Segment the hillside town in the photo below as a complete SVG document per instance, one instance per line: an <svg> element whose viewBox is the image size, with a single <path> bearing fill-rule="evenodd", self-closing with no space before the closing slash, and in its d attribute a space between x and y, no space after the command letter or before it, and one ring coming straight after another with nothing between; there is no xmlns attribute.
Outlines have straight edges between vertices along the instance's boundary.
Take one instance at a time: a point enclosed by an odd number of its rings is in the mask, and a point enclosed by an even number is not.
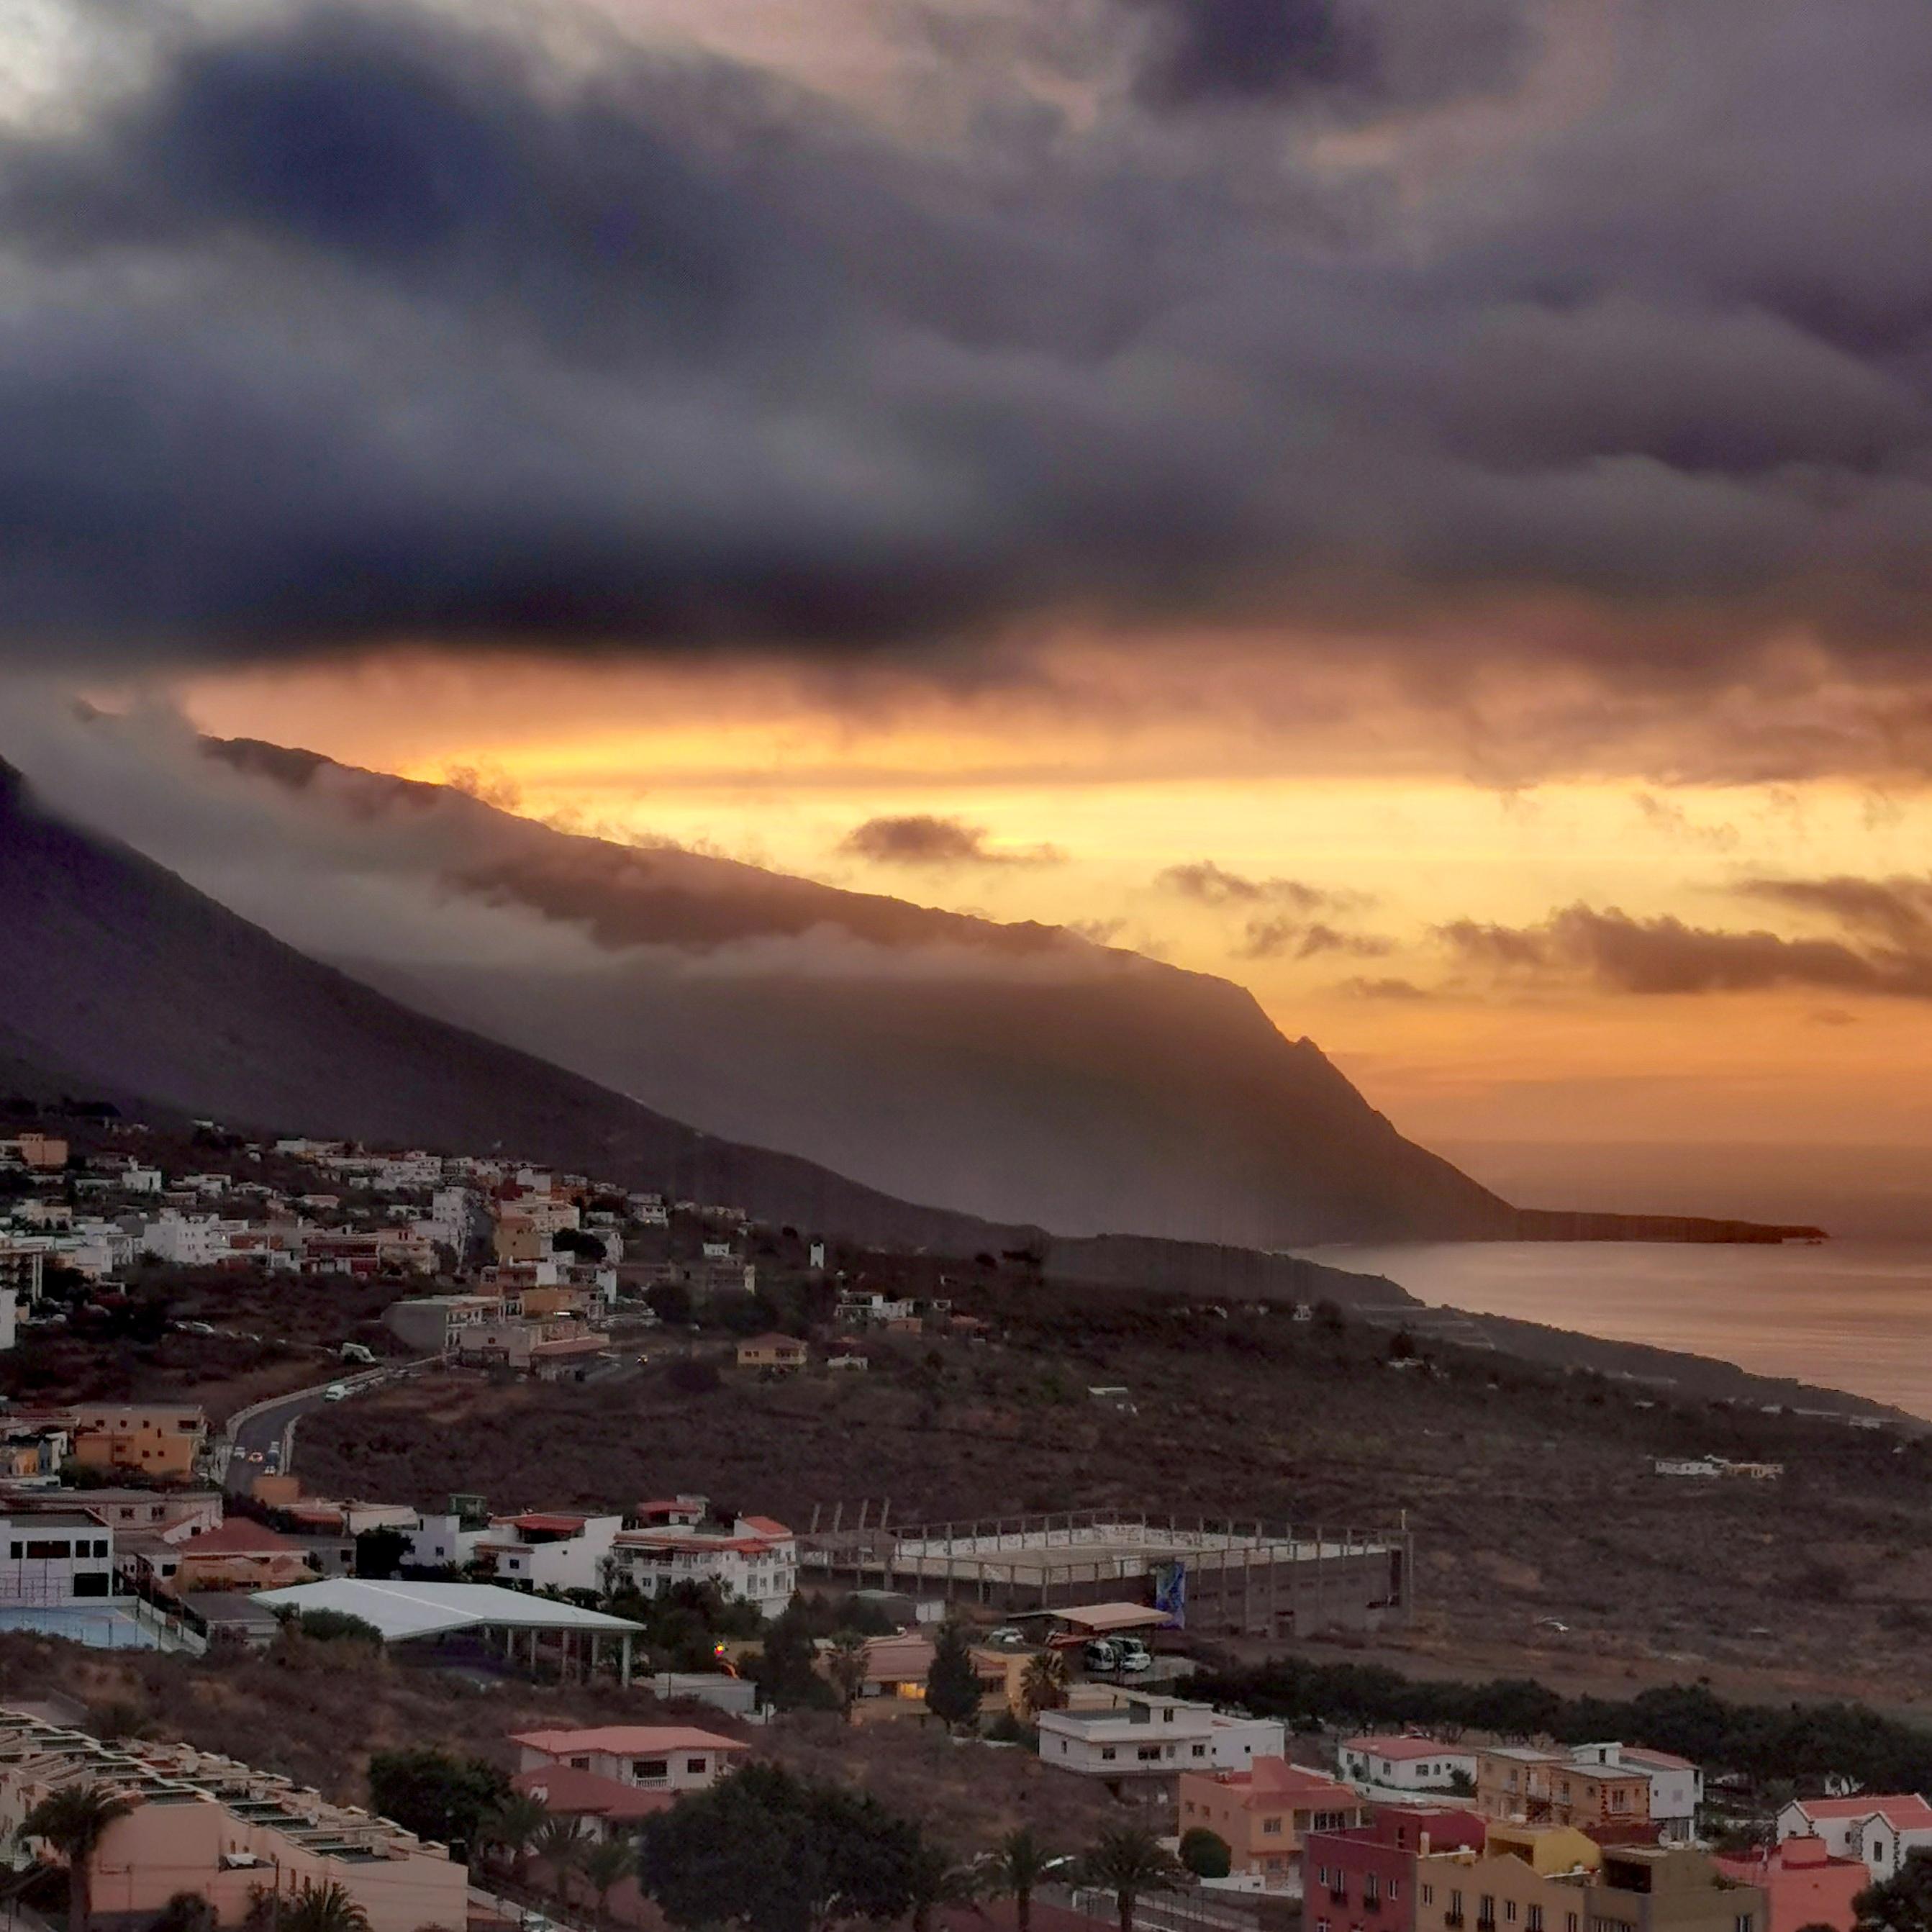
<svg viewBox="0 0 1932 1932"><path fill-rule="evenodd" d="M154 1279L334 1283L374 1315L310 1345L310 1366L241 1406L19 1393L0 1412L0 1628L175 1670L233 1672L346 1648L402 1671L560 1699L596 1692L610 1719L505 1731L481 1758L422 1746L433 1802L372 1756L360 1796L302 1788L274 1763L244 1764L185 1736L120 1736L56 1688L0 1712L0 1814L22 1904L64 1891L70 1913L117 1928L196 1924L420 1928L686 1924L692 1846L752 1804L818 1802L781 1766L789 1738L819 1734L854 1772L908 1726L1000 1767L1016 1750L1087 1821L1088 1843L1049 1843L1024 1822L986 1843L950 1845L938 1819L859 1918L931 1924L1116 1923L1339 1931L1475 1932L1853 1932L1866 1898L1932 1840L1932 1806L1912 1792L1870 1795L1852 1766L1814 1768L1802 1794L1631 1738L1600 1742L1463 1724L1365 1731L1271 1705L1238 1666L1299 1639L1389 1630L1408 1617L1417 1552L1403 1524L1342 1532L1087 1509L944 1524L896 1520L888 1503L826 1498L804 1522L684 1490L582 1507L491 1508L485 1495L328 1496L304 1484L302 1417L410 1378L468 1372L513 1382L586 1382L666 1354L687 1374L772 1380L861 1373L890 1339L984 1336L933 1265L886 1286L811 1230L760 1227L732 1206L615 1188L515 1162L298 1138L251 1142L202 1120L185 1146L114 1120L76 1140L26 1130L0 1144L0 1290L13 1355L124 1315ZM1776 1480L1781 1469L1713 1458L1658 1474ZM488 1786L487 1802L453 1804L464 1776ZM1118 1409L1132 1391L1096 1384L1089 1400ZM94 1825L55 1828L85 1798ZM886 1832L868 1812L838 1830Z"/></svg>

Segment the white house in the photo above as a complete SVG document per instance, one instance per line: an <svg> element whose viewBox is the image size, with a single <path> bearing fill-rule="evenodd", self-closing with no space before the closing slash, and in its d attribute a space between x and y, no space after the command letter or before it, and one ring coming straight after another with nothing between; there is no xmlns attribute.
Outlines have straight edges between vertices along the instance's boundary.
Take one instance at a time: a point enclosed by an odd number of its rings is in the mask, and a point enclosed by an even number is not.
<svg viewBox="0 0 1932 1932"><path fill-rule="evenodd" d="M655 1596L681 1582L710 1583L727 1597L748 1600L768 1618L780 1615L789 1604L796 1586L797 1558L796 1536L788 1527L766 1516L744 1515L736 1518L728 1532L688 1520L666 1522L618 1534L609 1555L612 1586L626 1584L644 1594Z"/></svg>
<svg viewBox="0 0 1932 1932"><path fill-rule="evenodd" d="M1794 1800L1778 1813L1778 1840L1809 1834L1820 1838L1833 1856L1861 1858L1876 1882L1894 1875L1911 1851L1932 1848L1932 1805L1917 1794L1866 1795L1850 1797Z"/></svg>
<svg viewBox="0 0 1932 1932"><path fill-rule="evenodd" d="M500 1582L543 1588L600 1590L604 1586L606 1561L623 1521L620 1515L588 1516L578 1514L530 1514L494 1520L488 1529L472 1540L472 1554L491 1562L495 1577Z"/></svg>
<svg viewBox="0 0 1932 1932"><path fill-rule="evenodd" d="M1571 1753L1572 1762L1646 1774L1650 1780L1650 1817L1666 1844L1687 1844L1696 1839L1697 1816L1705 1796L1702 1769L1687 1759L1648 1748L1610 1742L1580 1745Z"/></svg>
<svg viewBox="0 0 1932 1932"><path fill-rule="evenodd" d="M95 1518L82 1514L49 1512L0 1519L0 1607L62 1607L78 1600L106 1598L111 1594L114 1569L112 1531Z"/></svg>
<svg viewBox="0 0 1932 1932"><path fill-rule="evenodd" d="M1038 1714L1038 1753L1041 1762L1076 1774L1106 1779L1172 1776L1184 1771L1239 1771L1249 1768L1256 1757L1286 1756L1286 1726L1280 1720L1252 1718L1221 1713L1210 1706L1149 1694L1120 1692L1107 1705L1043 1711Z"/></svg>
<svg viewBox="0 0 1932 1932"><path fill-rule="evenodd" d="M141 1238L142 1246L166 1261L184 1268L216 1264L229 1252L231 1225L214 1216L186 1216L170 1209L144 1226Z"/></svg>
<svg viewBox="0 0 1932 1932"><path fill-rule="evenodd" d="M519 1748L519 1774L560 1766L643 1790L678 1792L706 1789L748 1748L735 1740L693 1727L615 1726L571 1730L546 1730L514 1735L509 1741Z"/></svg>
<svg viewBox="0 0 1932 1932"><path fill-rule="evenodd" d="M1409 1736L1372 1734L1353 1737L1342 1742L1338 1748L1338 1772L1344 1780L1361 1786L1407 1792L1442 1790L1460 1774L1474 1784L1477 1770L1474 1753L1425 1738Z"/></svg>

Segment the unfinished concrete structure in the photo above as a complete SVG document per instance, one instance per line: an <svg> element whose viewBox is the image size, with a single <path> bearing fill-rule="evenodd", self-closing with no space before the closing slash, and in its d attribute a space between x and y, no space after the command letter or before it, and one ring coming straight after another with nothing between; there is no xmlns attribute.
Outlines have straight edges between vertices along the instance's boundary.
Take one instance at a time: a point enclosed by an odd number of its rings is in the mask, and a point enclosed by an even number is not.
<svg viewBox="0 0 1932 1932"><path fill-rule="evenodd" d="M1406 1618L1412 1603L1412 1538L1406 1526L1367 1533L1154 1516L1136 1511L1091 1510L896 1527L889 1525L890 1504L815 1510L800 1542L800 1579L982 1606L1003 1617L1069 1607L1103 1599L1142 1601L1170 1612L1177 1624L1201 1634L1291 1637L1328 1628L1366 1629Z"/></svg>

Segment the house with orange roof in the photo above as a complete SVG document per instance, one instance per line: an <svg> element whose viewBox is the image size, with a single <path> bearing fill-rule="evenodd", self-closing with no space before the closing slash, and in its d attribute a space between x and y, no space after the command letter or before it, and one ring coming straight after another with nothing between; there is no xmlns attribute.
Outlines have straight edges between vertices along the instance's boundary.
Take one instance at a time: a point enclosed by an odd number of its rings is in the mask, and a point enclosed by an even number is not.
<svg viewBox="0 0 1932 1932"><path fill-rule="evenodd" d="M244 1590L255 1592L291 1586L315 1580L305 1546L298 1540L244 1517L230 1517L219 1526L183 1539L175 1545L176 1567L171 1586L178 1594L202 1591Z"/></svg>
<svg viewBox="0 0 1932 1932"><path fill-rule="evenodd" d="M1196 1828L1210 1831L1229 1847L1232 1874L1259 1874L1269 1886L1288 1886L1300 1873L1304 1842L1310 1834L1339 1832L1365 1826L1370 1822L1370 1808L1360 1792L1324 1774L1293 1764L1281 1756L1256 1756L1246 1770L1212 1773L1183 1769L1178 1784L1178 1826L1181 1834Z"/></svg>
<svg viewBox="0 0 1932 1932"><path fill-rule="evenodd" d="M1718 1867L1739 1884L1757 1886L1767 1895L1768 1909L1765 1932L1797 1932L1808 1926L1828 1926L1837 1932L1851 1932L1856 1918L1852 1901L1871 1881L1871 1874L1861 1858L1833 1854L1821 1836L1802 1832L1783 1839L1770 1848L1738 1856L1717 1855Z"/></svg>
<svg viewBox="0 0 1932 1932"><path fill-rule="evenodd" d="M509 1740L519 1750L518 1773L582 1772L638 1792L672 1794L706 1789L748 1749L740 1741L692 1726L608 1726L575 1730L548 1730L512 1735Z"/></svg>
<svg viewBox="0 0 1932 1932"><path fill-rule="evenodd" d="M1778 1814L1778 1840L1808 1834L1819 1838L1834 1856L1859 1858L1875 1882L1896 1875L1911 1851L1932 1848L1932 1804L1918 1794L1862 1795L1850 1798L1794 1799Z"/></svg>

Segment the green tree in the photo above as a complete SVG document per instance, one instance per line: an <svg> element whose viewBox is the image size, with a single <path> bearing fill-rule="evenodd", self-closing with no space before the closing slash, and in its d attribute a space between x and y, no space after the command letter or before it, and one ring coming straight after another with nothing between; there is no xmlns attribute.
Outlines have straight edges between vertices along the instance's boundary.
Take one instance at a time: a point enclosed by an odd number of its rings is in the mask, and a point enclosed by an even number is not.
<svg viewBox="0 0 1932 1932"><path fill-rule="evenodd" d="M212 1903L201 1894L188 1890L172 1894L148 1929L148 1932L213 1932L218 1922L218 1913Z"/></svg>
<svg viewBox="0 0 1932 1932"><path fill-rule="evenodd" d="M1012 1897L1017 1932L1030 1932L1032 1894L1057 1862L1030 1828L1023 1826L1008 1834L1000 1842L986 1874L986 1888L992 1895Z"/></svg>
<svg viewBox="0 0 1932 1932"><path fill-rule="evenodd" d="M371 1807L376 1813L424 1838L466 1848L477 1840L484 1820L500 1806L510 1790L506 1774L480 1758L459 1758L430 1747L376 1751L370 1757L368 1778Z"/></svg>
<svg viewBox="0 0 1932 1932"><path fill-rule="evenodd" d="M370 1920L367 1912L341 1883L332 1880L320 1886L304 1880L299 1892L277 1915L279 1932L369 1932Z"/></svg>
<svg viewBox="0 0 1932 1932"><path fill-rule="evenodd" d="M280 1612L283 1631L298 1630L302 1636L320 1642L353 1642L380 1651L386 1641L379 1627L351 1612L324 1608Z"/></svg>
<svg viewBox="0 0 1932 1932"><path fill-rule="evenodd" d="M638 1860L632 1844L622 1838L604 1838L595 1842L583 1856L582 1873L595 1893L596 1918L601 1924L607 1919L609 1895L619 1884L635 1875Z"/></svg>
<svg viewBox="0 0 1932 1932"><path fill-rule="evenodd" d="M917 1829L870 1798L767 1764L752 1764L646 1821L639 1840L640 1885L674 1924L690 1928L730 1923L748 1932L823 1932L833 1924L857 1918L884 1922L903 1916L912 1906L914 1864L920 1846Z"/></svg>
<svg viewBox="0 0 1932 1932"><path fill-rule="evenodd" d="M925 1700L928 1708L950 1728L958 1729L977 1717L982 1694L963 1625L950 1618L941 1626L934 1642L934 1654L926 1677Z"/></svg>
<svg viewBox="0 0 1932 1932"><path fill-rule="evenodd" d="M940 1906L969 1905L976 1901L982 1887L979 1875L972 1868L962 1864L944 1846L922 1841L916 1847L908 1870L908 1916L910 1932L930 1932L932 1914Z"/></svg>
<svg viewBox="0 0 1932 1932"><path fill-rule="evenodd" d="M481 1844L509 1854L512 1881L520 1886L525 1883L531 1846L550 1819L544 1804L532 1795L512 1792L502 1798L482 1821L478 1835Z"/></svg>
<svg viewBox="0 0 1932 1932"><path fill-rule="evenodd" d="M589 1847L576 1820L551 1815L535 1836L532 1848L535 1856L550 1868L551 1890L560 1899L567 1899L570 1874L581 1868Z"/></svg>
<svg viewBox="0 0 1932 1932"><path fill-rule="evenodd" d="M844 1721L850 1723L854 1706L862 1695L866 1680L867 1660L865 1640L855 1632L843 1631L832 1637L826 1660L827 1676L838 1698Z"/></svg>
<svg viewBox="0 0 1932 1932"><path fill-rule="evenodd" d="M806 1616L790 1606L766 1630L764 1646L752 1673L765 1700L782 1709L806 1708L831 1708L836 1704L836 1692L814 1667L816 1653Z"/></svg>
<svg viewBox="0 0 1932 1932"><path fill-rule="evenodd" d="M20 1838L42 1840L64 1861L70 1875L70 1918L74 1932L87 1932L91 1923L92 1862L104 1833L115 1822L131 1812L132 1806L100 1784L74 1785L52 1792L28 1811L17 1829Z"/></svg>
<svg viewBox="0 0 1932 1932"><path fill-rule="evenodd" d="M1182 1834L1178 1845L1180 1862L1198 1878L1218 1878L1228 1876L1232 1869L1232 1850L1227 1842L1214 1832L1204 1827L1193 1827Z"/></svg>
<svg viewBox="0 0 1932 1932"><path fill-rule="evenodd" d="M1080 1862L1086 1882L1114 1894L1120 1932L1134 1932L1136 1909L1142 1894L1175 1888L1184 1869L1145 1828L1131 1826L1104 1832Z"/></svg>
<svg viewBox="0 0 1932 1932"><path fill-rule="evenodd" d="M1855 1896L1852 1904L1856 1932L1932 1932L1932 1855L1923 1851L1912 1851L1893 1877L1866 1888Z"/></svg>
<svg viewBox="0 0 1932 1932"><path fill-rule="evenodd" d="M1040 1652L1030 1659L1022 1676L1021 1699L1029 1718L1036 1718L1042 1711L1064 1708L1068 1701L1068 1670L1064 1654L1048 1648Z"/></svg>
<svg viewBox="0 0 1932 1932"><path fill-rule="evenodd" d="M392 1527L380 1526L360 1532L355 1538L355 1574L358 1578L384 1580L395 1578L406 1556L412 1540L404 1532Z"/></svg>

